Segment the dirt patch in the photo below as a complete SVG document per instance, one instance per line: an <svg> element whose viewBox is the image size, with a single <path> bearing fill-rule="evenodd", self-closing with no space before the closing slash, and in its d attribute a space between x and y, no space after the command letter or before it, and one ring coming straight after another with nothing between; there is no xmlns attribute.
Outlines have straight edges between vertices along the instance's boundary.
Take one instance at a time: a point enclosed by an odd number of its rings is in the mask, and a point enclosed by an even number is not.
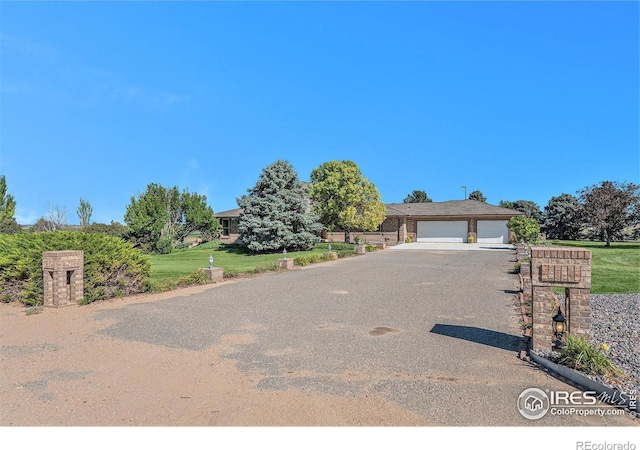
<svg viewBox="0 0 640 450"><path fill-rule="evenodd" d="M253 341L252 331L260 327L248 322L241 333L224 335L215 346L200 350L178 349L141 342L119 340L98 332L112 324L107 320L96 320L96 313L102 310L121 308L132 303L143 303L201 292L216 286L201 286L163 294L138 296L99 302L87 306L45 310L40 314L25 316L23 307L13 304L0 304L0 397L2 401L0 425L9 426L251 426L394 426L429 425L421 417L378 395L345 398L335 395L312 395L291 390L262 390L256 387L262 377L255 373L238 371L234 360L222 355L231 353L234 347L247 345Z"/></svg>

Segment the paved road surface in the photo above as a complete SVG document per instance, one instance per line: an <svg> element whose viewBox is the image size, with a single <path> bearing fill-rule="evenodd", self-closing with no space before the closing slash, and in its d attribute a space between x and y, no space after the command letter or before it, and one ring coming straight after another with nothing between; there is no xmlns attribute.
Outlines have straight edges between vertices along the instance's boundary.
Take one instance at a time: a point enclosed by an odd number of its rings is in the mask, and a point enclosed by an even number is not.
<svg viewBox="0 0 640 450"><path fill-rule="evenodd" d="M185 297L177 291L172 298L93 310L85 321L95 323L95 332L86 339L110 339L124 349L137 344L185 353L183 370L190 371L190 364L202 371L198 360L215 348L220 349L223 360L233 364L248 380L243 389L274 395L291 394L358 402L366 398L382 398L419 420L409 423L458 426L599 425L630 425L638 423L627 417L548 416L533 422L520 416L515 403L523 389L574 390L535 367L516 358L520 330L514 300L517 278L512 273L514 254L508 251L407 251L395 249L224 284ZM254 425L256 415L243 420L239 415L237 421L209 422ZM282 424L277 417L265 414L259 424ZM102 355L106 361L125 357L115 353ZM87 379L100 368L86 366ZM126 365L146 364L150 361L122 361ZM154 370L162 372L162 364L155 360ZM235 344L221 347L220 343L232 339ZM116 410L121 404L115 400L110 407ZM224 413L224 405L213 412Z"/></svg>

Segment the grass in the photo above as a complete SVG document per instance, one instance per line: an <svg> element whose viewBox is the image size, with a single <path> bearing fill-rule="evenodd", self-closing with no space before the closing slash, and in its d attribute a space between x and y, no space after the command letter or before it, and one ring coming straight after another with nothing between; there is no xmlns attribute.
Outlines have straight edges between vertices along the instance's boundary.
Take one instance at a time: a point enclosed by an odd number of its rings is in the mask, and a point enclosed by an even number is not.
<svg viewBox="0 0 640 450"><path fill-rule="evenodd" d="M240 247L214 242L210 242L191 249L177 249L166 255L152 255L150 259L152 267L151 282L153 284L172 282L177 282L179 278L188 276L198 269L209 266L209 255L214 256L213 266L224 268L226 274L253 273L262 272L274 269L276 260L282 258L282 253L266 254L250 254ZM328 244L318 244L312 251L288 252L286 257L291 258L307 257L314 254L320 255L327 250ZM332 251L353 250L353 245L348 244L332 243Z"/></svg>
<svg viewBox="0 0 640 450"><path fill-rule="evenodd" d="M592 251L592 294L617 293L640 293L640 243L624 242L612 242L610 247L605 247L605 242L583 241L551 241L553 245L587 248Z"/></svg>

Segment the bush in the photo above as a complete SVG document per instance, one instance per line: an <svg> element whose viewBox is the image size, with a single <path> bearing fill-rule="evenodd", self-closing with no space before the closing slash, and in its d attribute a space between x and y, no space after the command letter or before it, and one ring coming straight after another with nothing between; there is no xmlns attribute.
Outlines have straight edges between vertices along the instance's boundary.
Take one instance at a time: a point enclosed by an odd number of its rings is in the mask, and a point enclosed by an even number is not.
<svg viewBox="0 0 640 450"><path fill-rule="evenodd" d="M405 243L411 243L413 242L413 238L411 236L407 236L405 240Z"/></svg>
<svg viewBox="0 0 640 450"><path fill-rule="evenodd" d="M194 285L201 285L208 284L210 280L208 275L204 271L203 269L198 269L190 274L179 278L177 283L178 287L184 287Z"/></svg>
<svg viewBox="0 0 640 450"><path fill-rule="evenodd" d="M0 235L0 296L4 299L9 298L13 301L21 301L28 305L42 304L43 294L42 251L78 250L84 251L84 297L82 303L88 303L100 299L113 297L117 294L126 295L140 292L148 288L148 280L151 269L149 258L124 240L102 234L67 231L58 232L24 233L9 235Z"/></svg>
<svg viewBox="0 0 640 450"><path fill-rule="evenodd" d="M172 240L170 238L166 237L161 237L163 238L160 238L156 245L156 252L160 254L170 254L173 248Z"/></svg>
<svg viewBox="0 0 640 450"><path fill-rule="evenodd" d="M514 233L517 242L524 240L525 243L537 243L540 238L540 227L538 223L535 219L524 216L514 216L508 221L507 225L508 229Z"/></svg>
<svg viewBox="0 0 640 450"><path fill-rule="evenodd" d="M310 255L304 256L299 256L295 258L294 259L294 263L295 265L304 266L321 262L323 260L322 255L318 254L314 254Z"/></svg>

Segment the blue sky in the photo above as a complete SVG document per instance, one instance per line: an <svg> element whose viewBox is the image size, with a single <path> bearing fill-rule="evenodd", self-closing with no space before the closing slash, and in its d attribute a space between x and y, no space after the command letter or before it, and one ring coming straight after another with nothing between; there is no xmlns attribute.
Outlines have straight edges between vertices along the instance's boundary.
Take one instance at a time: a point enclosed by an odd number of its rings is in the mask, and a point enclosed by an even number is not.
<svg viewBox="0 0 640 450"><path fill-rule="evenodd" d="M279 158L291 162L303 181L324 161L350 159L376 184L385 202L399 202L414 189L425 190L434 201L462 199L465 193L479 188L493 205L502 200L532 199L542 207L554 196L607 180L639 182L638 2L14 2L0 2L0 170L17 202L17 221L32 224L53 204L67 209L70 223L78 223L76 212L80 196L93 204L93 222L123 221L126 205L152 181L205 194L215 212L237 207L235 200L253 186L262 169Z"/></svg>

